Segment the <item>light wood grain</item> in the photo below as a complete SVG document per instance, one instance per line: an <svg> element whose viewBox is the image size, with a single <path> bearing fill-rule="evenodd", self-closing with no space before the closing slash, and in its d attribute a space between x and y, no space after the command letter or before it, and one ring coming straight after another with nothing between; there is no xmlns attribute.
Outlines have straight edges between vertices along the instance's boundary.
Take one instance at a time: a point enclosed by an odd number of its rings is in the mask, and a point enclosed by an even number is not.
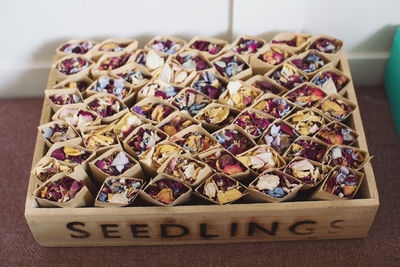
<svg viewBox="0 0 400 267"><path fill-rule="evenodd" d="M38 208L36 203L31 194L37 186L34 177L30 177L26 201L25 215L30 228L37 242L43 246L105 246L210 243L252 242L290 240L357 238L365 237L374 220L379 204L378 192L372 167L370 162L364 166L365 178L358 195L358 199L331 201L302 201L282 203L244 204L235 204L223 206L213 205L180 206L170 207L131 207L115 209L95 208ZM358 144L361 149L368 149L359 109L357 107L349 119L349 123L359 135ZM178 224L188 228L188 233L182 237L170 238L162 236L161 230L166 224ZM42 138L38 134L33 159L32 166L34 166L46 152L46 147ZM72 238L71 234L79 236L84 234L66 228L66 224L71 222L84 223L75 227L90 233L89 237L83 238ZM51 117L51 109L48 103L44 102L40 124L48 122ZM352 77L346 57L343 53L341 60L341 68L346 75ZM147 225L137 229L148 232L140 232L139 236L148 235L148 238L142 238L134 237L131 226L139 224ZM352 82L345 97L357 104L356 94ZM270 230L273 224L277 227L275 234L271 235L253 227L254 223ZM104 236L102 226L111 231L109 236L121 236L118 238L109 238ZM48 87L54 84L54 75L50 72ZM176 233L175 227L171 225L166 234ZM313 221L296 227L292 225L303 221ZM232 230L232 224L237 226L236 232ZM118 226L105 226L105 224L114 224ZM219 236L212 236L206 237L205 234ZM253 228L254 232L250 235Z"/></svg>

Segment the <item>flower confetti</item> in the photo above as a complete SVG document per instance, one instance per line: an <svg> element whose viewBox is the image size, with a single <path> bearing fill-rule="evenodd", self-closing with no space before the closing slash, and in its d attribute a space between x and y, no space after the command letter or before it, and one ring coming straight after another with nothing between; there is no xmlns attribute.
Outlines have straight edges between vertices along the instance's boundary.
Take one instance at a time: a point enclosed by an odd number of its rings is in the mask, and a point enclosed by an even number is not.
<svg viewBox="0 0 400 267"><path fill-rule="evenodd" d="M300 185L296 180L292 179L281 173L276 171L272 171L262 175L257 178L255 182L253 182L250 188L254 188L260 192L268 195L274 198L282 198L294 192L294 190Z"/></svg>
<svg viewBox="0 0 400 267"><path fill-rule="evenodd" d="M178 65L173 63L169 63L164 65L163 64L159 78L160 79L166 82L171 84L182 85L186 83L188 78L191 72Z"/></svg>
<svg viewBox="0 0 400 267"><path fill-rule="evenodd" d="M305 73L311 73L316 71L328 64L328 61L325 59L320 55L314 52L310 52L303 58L296 58L291 60L290 62Z"/></svg>
<svg viewBox="0 0 400 267"><path fill-rule="evenodd" d="M292 54L287 51L273 46L268 50L258 56L258 59L262 60L262 61L271 65L278 65L283 62L291 56L291 55Z"/></svg>
<svg viewBox="0 0 400 267"><path fill-rule="evenodd" d="M310 49L315 49L321 52L326 53L333 54L338 52L342 47L341 41L334 39L324 38L320 38L316 40L310 45Z"/></svg>
<svg viewBox="0 0 400 267"><path fill-rule="evenodd" d="M296 158L289 162L285 170L285 172L300 180L302 182L306 184L312 185L316 185L323 180L328 171L326 167L322 165L318 165L307 159Z"/></svg>
<svg viewBox="0 0 400 267"><path fill-rule="evenodd" d="M86 148L93 150L98 150L99 148L108 147L112 145L117 144L118 142L117 138L114 132L114 125L103 125L105 126L96 127L95 129L91 129L87 131L81 131L84 132L82 136L83 142Z"/></svg>
<svg viewBox="0 0 400 267"><path fill-rule="evenodd" d="M242 82L238 81L232 81L228 83L227 90L224 95L221 95L220 100L222 97L222 102L225 103L230 106L240 110L245 108L251 105L256 98L260 95L260 92L255 90L254 88L247 86Z"/></svg>
<svg viewBox="0 0 400 267"><path fill-rule="evenodd" d="M114 115L127 108L126 107L126 106L120 103L117 98L111 95L103 95L103 96L95 98L94 100L90 101L87 105L90 110L94 111L102 118L106 118Z"/></svg>
<svg viewBox="0 0 400 267"><path fill-rule="evenodd" d="M183 56L177 55L176 58L177 62L182 65L185 69L200 71L211 68L212 66L199 56L194 56L190 54L188 54Z"/></svg>
<svg viewBox="0 0 400 267"><path fill-rule="evenodd" d="M110 155L101 159L97 160L94 164L95 166L103 172L111 176L118 176L124 173L135 165L136 163L129 159L125 153L126 152L120 151L115 151Z"/></svg>
<svg viewBox="0 0 400 267"><path fill-rule="evenodd" d="M325 119L319 114L313 111L308 109L304 109L304 110L297 111L297 112L286 119L286 122L293 126L297 132L298 132L302 135L312 135L316 133L321 127L325 125Z"/></svg>
<svg viewBox="0 0 400 267"><path fill-rule="evenodd" d="M140 115L148 119L156 122L160 122L175 110L173 108L163 103L150 103L152 102L141 105L142 104L138 103L133 107L133 111L139 115Z"/></svg>
<svg viewBox="0 0 400 267"><path fill-rule="evenodd" d="M91 152L81 149L77 148L73 148L69 146L65 146L58 148L53 151L50 156L60 161L63 161L68 163L77 164L81 164L89 158L92 154Z"/></svg>
<svg viewBox="0 0 400 267"><path fill-rule="evenodd" d="M46 161L38 164L35 169L34 172L35 177L41 181L41 182L45 182L53 176L58 173L62 173L69 174L73 172L75 170L71 167L67 166L62 162L60 162L54 158L50 158Z"/></svg>
<svg viewBox="0 0 400 267"><path fill-rule="evenodd" d="M289 114L293 109L293 105L290 104L283 98L272 96L270 97L272 98L265 98L257 102L253 107L255 109L266 113L276 118L282 118Z"/></svg>
<svg viewBox="0 0 400 267"><path fill-rule="evenodd" d="M293 66L286 63L283 63L283 65L274 71L269 77L272 79L277 83L285 88L290 90L291 89L299 85L307 80L307 78L302 74Z"/></svg>
<svg viewBox="0 0 400 267"><path fill-rule="evenodd" d="M177 155L172 157L164 171L166 174L174 176L180 180L189 184L193 184L197 182L204 173L205 168L205 164L198 161L185 156Z"/></svg>
<svg viewBox="0 0 400 267"><path fill-rule="evenodd" d="M175 42L169 39L157 39L159 40L154 40L150 47L155 50L158 51L172 55L173 54L175 54L183 47L182 44Z"/></svg>
<svg viewBox="0 0 400 267"><path fill-rule="evenodd" d="M271 148L265 145L261 145L256 147L241 155L237 156L238 160L240 161L247 167L258 173L260 173L270 168L280 168L285 165L284 160L280 157L278 153Z"/></svg>
<svg viewBox="0 0 400 267"><path fill-rule="evenodd" d="M267 79L262 76L261 76L262 78L251 83L251 87L252 86L258 89L259 89L264 93L274 94L279 95L282 91L283 90L279 88L274 85L270 82L264 79Z"/></svg>
<svg viewBox="0 0 400 267"><path fill-rule="evenodd" d="M358 136L353 130L346 126L340 123L334 122L332 122L326 126L321 129L315 136L317 138L328 144L333 146L336 145L350 145L356 140Z"/></svg>
<svg viewBox="0 0 400 267"><path fill-rule="evenodd" d="M125 84L123 79L114 79L109 77L103 76L96 81L96 82L90 90L94 92L103 93L108 93L113 95L117 97L118 99L123 100L128 96L131 90L126 84Z"/></svg>
<svg viewBox="0 0 400 267"><path fill-rule="evenodd" d="M139 52L136 56L135 61L137 63L144 66L151 71L153 71L159 69L165 63L165 59L161 56L152 50L148 52L144 51Z"/></svg>
<svg viewBox="0 0 400 267"><path fill-rule="evenodd" d="M240 59L235 55L230 56L222 57L220 59L213 61L213 63L218 72L224 77L232 78L232 77L249 68L249 65L245 62Z"/></svg>
<svg viewBox="0 0 400 267"><path fill-rule="evenodd" d="M89 68L90 64L87 60L81 57L69 57L65 59L61 59L56 66L56 70L63 74L68 75L72 75L80 72L88 68Z"/></svg>
<svg viewBox="0 0 400 267"><path fill-rule="evenodd" d="M322 90L316 87L314 87L308 84L304 84L293 91L291 91L285 95L285 99L286 98L290 101L300 106L307 108L309 108L313 106L320 100L326 96L326 93Z"/></svg>
<svg viewBox="0 0 400 267"><path fill-rule="evenodd" d="M352 198L355 194L359 185L360 187L362 177L360 178L354 171L342 166L337 170L333 171L328 177L323 187L323 190L329 193L337 196L343 198Z"/></svg>
<svg viewBox="0 0 400 267"><path fill-rule="evenodd" d="M212 99L218 99L218 98L227 88L227 84L216 77L215 74L209 71L204 71L199 73L198 79L197 79L193 82L192 87L196 90L206 95Z"/></svg>
<svg viewBox="0 0 400 267"><path fill-rule="evenodd" d="M83 102L81 97L79 95L75 94L55 94L49 96L49 100L56 105L64 105L71 104L82 103Z"/></svg>
<svg viewBox="0 0 400 267"><path fill-rule="evenodd" d="M137 68L132 68L116 73L116 75L134 86L137 86L141 84L146 83L152 78L151 76L144 73L143 72L142 70L136 67Z"/></svg>
<svg viewBox="0 0 400 267"><path fill-rule="evenodd" d="M161 179L151 183L145 190L146 193L155 200L167 205L170 205L190 189L182 183L171 179Z"/></svg>
<svg viewBox="0 0 400 267"><path fill-rule="evenodd" d="M150 148L167 138L167 136L163 133L159 131L149 128L140 127L134 135L126 142L128 146L136 152L138 156L145 151Z"/></svg>
<svg viewBox="0 0 400 267"><path fill-rule="evenodd" d="M152 167L152 168L157 169L169 158L175 154L180 154L185 152L183 149L175 144L165 143L159 143L157 144L146 151L139 156L139 159L141 163Z"/></svg>
<svg viewBox="0 0 400 267"><path fill-rule="evenodd" d="M190 47L190 48L201 51L206 52L207 52L212 55L217 55L224 47L224 45L215 43L208 42L210 41L196 40Z"/></svg>
<svg viewBox="0 0 400 267"><path fill-rule="evenodd" d="M312 81L315 85L320 86L325 93L330 94L332 93L335 94L340 92L345 88L349 81L345 76L332 71L326 71L324 72L319 74L314 77Z"/></svg>
<svg viewBox="0 0 400 267"><path fill-rule="evenodd" d="M186 110L190 115L194 116L197 114L204 108L209 104L211 103L211 100L209 99L204 95L195 90L191 89L188 89L183 91L177 95L172 103L172 104L180 110Z"/></svg>
<svg viewBox="0 0 400 267"><path fill-rule="evenodd" d="M245 187L238 182L231 178L224 175L219 174L215 174L206 180L198 189L200 193L209 199L222 205L230 203L235 201L239 199L244 195Z"/></svg>
<svg viewBox="0 0 400 267"><path fill-rule="evenodd" d="M90 41L80 41L82 42L74 43L67 43L60 48L60 52L61 51L65 53L84 54L85 54L94 47L94 43Z"/></svg>
<svg viewBox="0 0 400 267"><path fill-rule="evenodd" d="M93 123L97 118L96 116L87 110L82 109L78 108L71 108L67 106L65 106L59 110L58 119L64 120L65 121L72 126L77 127L82 127L87 126Z"/></svg>
<svg viewBox="0 0 400 267"><path fill-rule="evenodd" d="M40 191L40 198L60 203L65 203L73 199L85 185L82 181L76 180L70 177L66 176L56 181L47 183Z"/></svg>
<svg viewBox="0 0 400 267"><path fill-rule="evenodd" d="M255 146L254 142L248 137L243 134L239 131L232 129L223 129L219 131L213 134L213 135L223 147L234 155L237 155L242 153L246 151Z"/></svg>
<svg viewBox="0 0 400 267"><path fill-rule="evenodd" d="M234 123L243 129L249 134L257 137L261 135L268 127L273 121L274 119L258 114L257 112L248 110L243 112L235 119Z"/></svg>
<svg viewBox="0 0 400 267"><path fill-rule="evenodd" d="M339 98L333 97L333 96L325 99L320 103L318 104L317 108L323 112L324 113L337 120L344 120L353 110L353 108L348 104Z"/></svg>
<svg viewBox="0 0 400 267"><path fill-rule="evenodd" d="M148 83L140 90L139 95L148 96L152 96L165 100L170 100L174 98L178 93L180 89L178 87L174 86L171 85L161 80L157 80Z"/></svg>
<svg viewBox="0 0 400 267"><path fill-rule="evenodd" d="M214 153L212 153L202 158L201 159L213 169L217 171L228 175L232 175L244 173L246 171L246 167L238 160L232 155L229 153L223 150L219 150Z"/></svg>
<svg viewBox="0 0 400 267"><path fill-rule="evenodd" d="M274 122L266 132L262 140L266 143L265 144L271 147L280 154L282 154L293 142L299 135L299 133L292 128L287 124L283 122L276 122L275 124Z"/></svg>
<svg viewBox="0 0 400 267"><path fill-rule="evenodd" d="M129 44L129 42L109 42L105 43L98 48L99 51L106 52L122 52Z"/></svg>
<svg viewBox="0 0 400 267"><path fill-rule="evenodd" d="M77 133L75 131L71 126L60 121L51 125L41 128L41 132L43 137L47 139L51 144L53 144L57 142L61 142L69 140L75 138L79 137Z"/></svg>
<svg viewBox="0 0 400 267"><path fill-rule="evenodd" d="M179 113L176 113L176 115L172 117L167 121L164 123L160 123L159 129L163 131L169 135L170 136L172 136L186 128L190 126L195 124L195 121L191 119L186 117ZM168 119L167 117L166 120Z"/></svg>
<svg viewBox="0 0 400 267"><path fill-rule="evenodd" d="M115 125L114 127L114 131L118 137L124 139L137 127L145 123L143 120L136 115L132 113L126 113Z"/></svg>
<svg viewBox="0 0 400 267"><path fill-rule="evenodd" d="M54 88L57 89L74 89L74 88L78 89L81 93L85 91L90 85L90 83L84 80L79 80L77 81L72 81L64 83L61 86L61 82L60 84L55 86Z"/></svg>
<svg viewBox="0 0 400 267"><path fill-rule="evenodd" d="M111 179L107 179L104 184L98 195L97 200L103 202L125 206L130 204L137 196L140 190L143 185L143 181L138 179L130 178L113 178Z"/></svg>
<svg viewBox="0 0 400 267"><path fill-rule="evenodd" d="M129 59L132 55L132 53L126 53L128 54L123 54L119 56L110 56L106 57L100 62L97 63L99 64L98 69L100 71L104 71L116 69L126 64Z"/></svg>
<svg viewBox="0 0 400 267"><path fill-rule="evenodd" d="M182 147L189 152L193 154L202 152L216 145L217 143L207 135L201 132L196 131L194 132L190 132L181 137L175 136L172 140L177 144Z"/></svg>
<svg viewBox="0 0 400 267"><path fill-rule="evenodd" d="M272 40L272 44L283 44L292 47L299 47L305 43L309 38L309 37L299 35L295 35L293 38L285 40L280 40L274 39Z"/></svg>
<svg viewBox="0 0 400 267"><path fill-rule="evenodd" d="M338 165L343 166L348 168L357 169L361 168L368 159L366 153L356 148L343 146L333 146L329 151L322 162L325 164L333 167Z"/></svg>
<svg viewBox="0 0 400 267"><path fill-rule="evenodd" d="M287 151L284 156L292 158L297 156L312 160L317 162L321 162L326 153L327 149L327 146L319 143L310 139L301 138L301 137L295 141L290 147Z"/></svg>
<svg viewBox="0 0 400 267"><path fill-rule="evenodd" d="M234 119L234 116L230 114L230 110L229 107L221 105L216 104L212 104L199 113L196 117L200 122L205 122L209 124L221 126L225 126L230 124Z"/></svg>
<svg viewBox="0 0 400 267"><path fill-rule="evenodd" d="M260 47L261 48L264 44L264 42L256 40L245 38L244 39L243 37L239 39L236 45L232 47L232 51L233 51L239 54L246 55L256 53Z"/></svg>

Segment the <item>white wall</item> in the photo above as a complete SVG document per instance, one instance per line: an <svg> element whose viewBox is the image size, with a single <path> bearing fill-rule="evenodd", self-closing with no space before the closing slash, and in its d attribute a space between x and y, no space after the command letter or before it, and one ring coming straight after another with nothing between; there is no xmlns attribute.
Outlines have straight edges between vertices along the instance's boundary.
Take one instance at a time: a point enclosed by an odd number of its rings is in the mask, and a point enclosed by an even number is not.
<svg viewBox="0 0 400 267"><path fill-rule="evenodd" d="M51 57L58 44L73 38L86 38L98 41L110 37L132 37L140 40L140 45L144 45L152 36L157 34L174 35L188 39L196 35L214 36L231 40L244 33L260 36L269 40L277 31L303 31L315 34L324 33L342 39L349 57L354 79L357 85L369 84L373 85L382 83L382 74L395 30L400 24L400 1L350 1L340 0L324 2L313 0L195 0L153 0L149 1L97 0L74 0L64 1L38 0L34 1L24 0L0 1L0 21L1 38L0 47L2 54L0 60L0 97L28 96L41 95L45 86Z"/></svg>

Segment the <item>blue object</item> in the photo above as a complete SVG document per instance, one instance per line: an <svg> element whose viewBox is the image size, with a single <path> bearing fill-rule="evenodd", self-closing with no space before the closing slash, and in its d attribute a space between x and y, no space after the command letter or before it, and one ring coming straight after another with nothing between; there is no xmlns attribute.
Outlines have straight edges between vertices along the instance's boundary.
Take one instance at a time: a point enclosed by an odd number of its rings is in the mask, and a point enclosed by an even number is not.
<svg viewBox="0 0 400 267"><path fill-rule="evenodd" d="M389 59L387 63L384 78L384 83L387 94L390 104L393 118L397 129L397 133L400 140L400 27L396 34L393 42L391 51Z"/></svg>

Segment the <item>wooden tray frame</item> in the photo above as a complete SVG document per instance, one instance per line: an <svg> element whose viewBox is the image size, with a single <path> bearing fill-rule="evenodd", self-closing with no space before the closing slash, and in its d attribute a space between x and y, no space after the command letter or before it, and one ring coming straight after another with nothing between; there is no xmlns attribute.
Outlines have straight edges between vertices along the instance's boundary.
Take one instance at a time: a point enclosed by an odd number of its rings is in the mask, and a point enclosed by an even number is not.
<svg viewBox="0 0 400 267"><path fill-rule="evenodd" d="M301 201L281 203L235 204L222 206L216 205L177 206L173 207L143 207L111 208L38 208L38 204L32 196L32 192L38 186L35 178L31 175L27 192L25 211L25 216L31 230L37 242L42 246L58 247L63 246L108 246L219 243L275 241L288 240L361 238L366 236L374 220L379 204L379 198L373 171L370 161L364 167L365 179L357 195L357 199L333 201ZM358 141L355 145L364 150L368 149L358 106L349 119L349 124L359 135ZM43 138L38 134L32 163L33 167L47 151ZM40 125L50 121L52 113L49 103L45 100L43 106ZM342 53L338 66L349 78L351 75L346 55ZM357 100L353 83L351 82L345 97L357 104ZM50 71L48 83L49 89L55 82L54 73Z"/></svg>

